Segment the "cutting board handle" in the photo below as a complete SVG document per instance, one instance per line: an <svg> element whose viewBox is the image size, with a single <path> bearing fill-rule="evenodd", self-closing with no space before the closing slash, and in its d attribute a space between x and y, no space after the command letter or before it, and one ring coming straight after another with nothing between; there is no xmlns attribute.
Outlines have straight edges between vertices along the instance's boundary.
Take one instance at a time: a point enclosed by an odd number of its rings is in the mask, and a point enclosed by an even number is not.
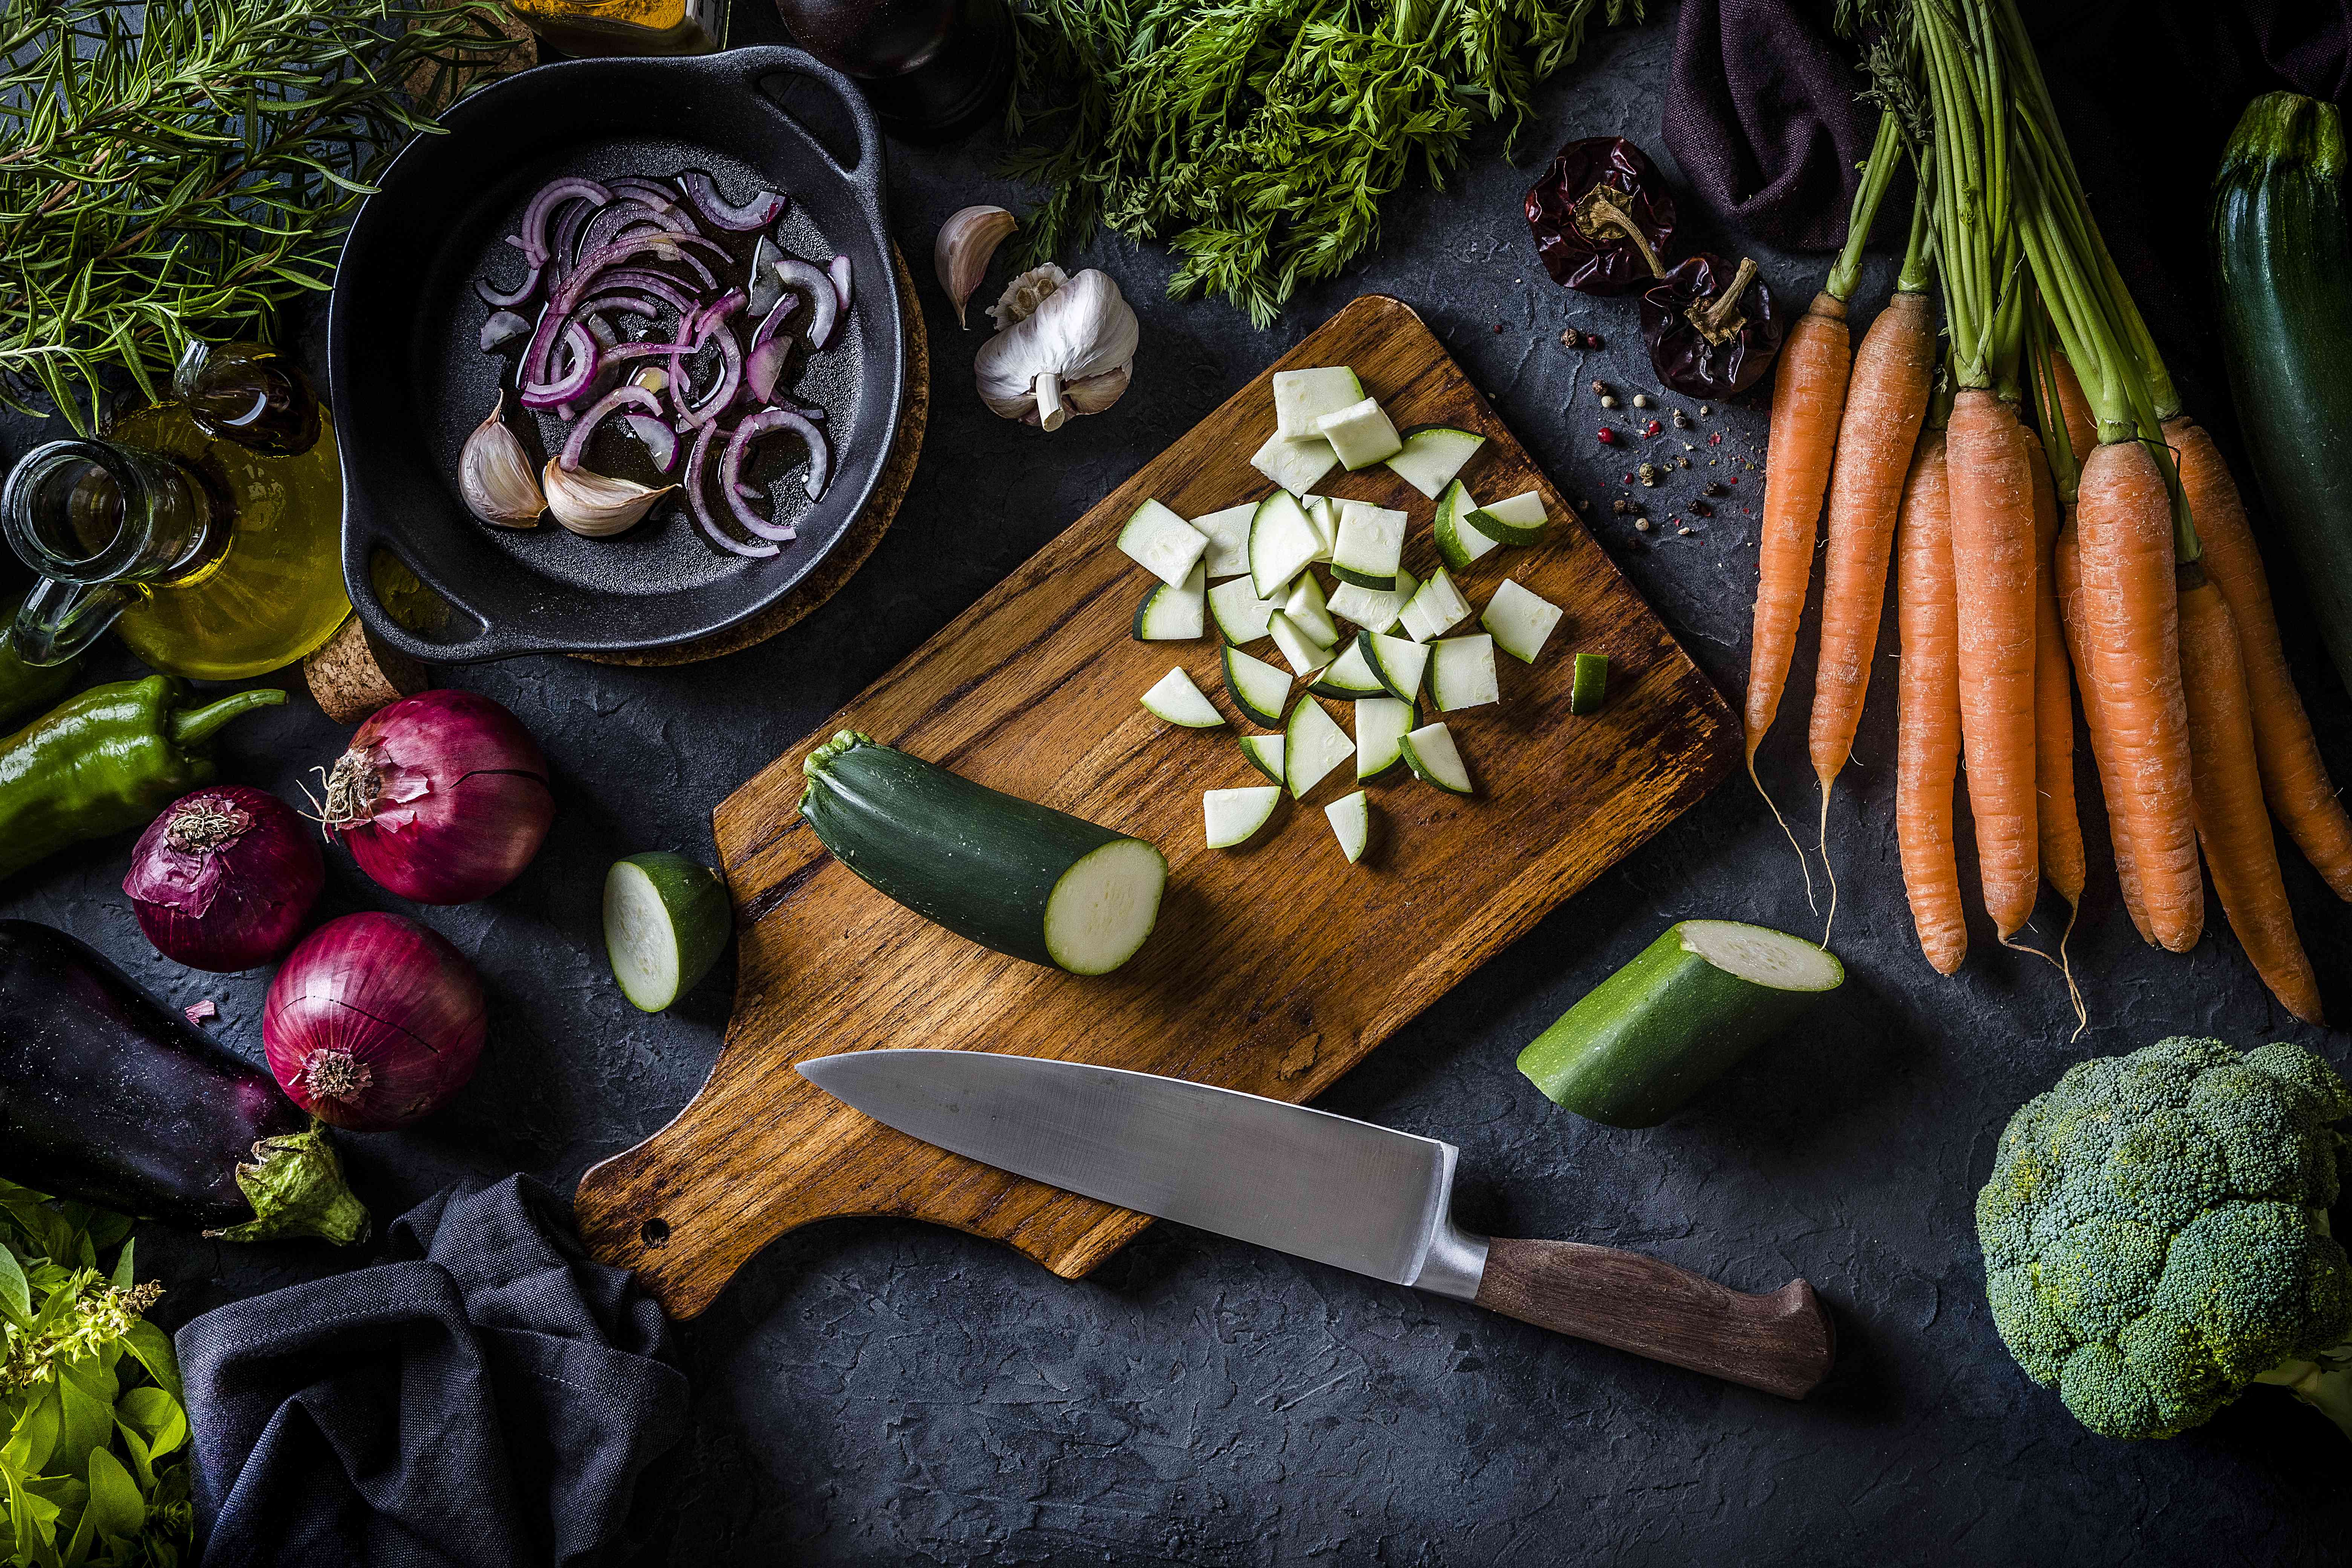
<svg viewBox="0 0 2352 1568"><path fill-rule="evenodd" d="M1769 1294L1746 1294L1661 1260L1621 1250L1572 1242L1495 1238L1475 1298L1476 1304L1528 1323L1706 1373L1792 1399L1802 1398L1826 1377L1834 1357L1834 1326L1808 1282L1799 1279Z"/></svg>

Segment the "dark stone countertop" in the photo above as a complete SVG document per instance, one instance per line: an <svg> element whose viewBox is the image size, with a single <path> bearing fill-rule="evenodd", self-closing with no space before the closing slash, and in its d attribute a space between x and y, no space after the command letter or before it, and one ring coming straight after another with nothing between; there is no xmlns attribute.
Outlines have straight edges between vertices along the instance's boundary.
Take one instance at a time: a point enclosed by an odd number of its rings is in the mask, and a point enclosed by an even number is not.
<svg viewBox="0 0 2352 1568"><path fill-rule="evenodd" d="M1666 1127L1615 1132L1549 1107L1512 1067L1517 1047L1675 918L1707 914L1815 931L1788 844L1745 781L1732 781L1402 1030L1320 1103L1460 1145L1465 1224L1640 1248L1752 1289L1808 1277L1838 1317L1841 1366L1812 1401L1794 1405L1386 1286L1169 1226L1156 1226L1087 1280L1066 1283L990 1243L913 1223L831 1221L781 1240L681 1337L697 1393L692 1438L643 1500L656 1563L1022 1563L2312 1562L2341 1555L2346 1448L2316 1416L2268 1390L2177 1441L2128 1447L2091 1436L2011 1364L1985 1310L1971 1206L2006 1116L2072 1061L2179 1032L2309 1042L2344 1064L2343 1038L2295 1024L2270 1001L2217 915L2186 957L2144 949L2120 910L2103 847L2072 950L2095 1023L2079 1043L2056 972L1997 946L1979 916L1965 971L1939 980L1913 942L1891 838L1891 616L1879 680L1829 826L1843 893L1834 940L1851 981L1804 1028L1758 1053ZM562 805L550 846L517 884L488 902L425 915L478 963L492 997L492 1044L471 1087L408 1133L342 1141L357 1185L383 1220L441 1185L528 1170L559 1184L657 1128L692 1095L715 1054L732 983L726 965L667 1016L641 1016L614 993L598 935L598 888L614 854L666 846L709 857L711 807L1351 296L1383 289L1420 310L1566 490L1593 499L1601 540L1727 693L1742 689L1760 474L1748 470L1712 520L1644 537L1608 510L1625 460L1598 447L1592 381L1648 385L1632 305L1570 295L1541 274L1517 208L1527 178L1485 137L1447 195L1408 194L1385 210L1386 249L1259 333L1226 306L1167 300L1165 254L1100 241L1084 259L1113 271L1145 321L1135 386L1115 409L1048 437L988 416L968 389L972 348L926 275L919 288L935 349L933 420L911 495L874 559L821 613L760 648L698 668L632 671L543 658L446 674L513 707L547 747ZM148 950L119 890L128 841L63 856L13 884L0 910L72 929L175 1004L218 999L217 1035L257 1061L265 973L220 979L181 970ZM1654 153L1671 20L1606 37L1543 94L1526 153L1578 135L1630 132ZM347 1262L309 1247L231 1247L145 1226L140 1261L170 1283L166 1321ZM949 152L894 148L893 229L920 276L937 222L969 201L1024 205L982 142ZM223 744L224 775L285 794L338 752L343 731L305 702L239 722ZM2289 570L2276 572L2283 618L2338 778L2352 778L2352 707L2325 668ZM2291 851L2286 877L2331 1005L2352 1010L2352 923ZM1794 818L1814 810L1803 739L1814 633L1811 616L1762 776ZM1759 458L1766 418L1758 398L1702 423L1725 458ZM333 855L325 911L400 907ZM1765 252L1767 275L1801 305L1827 263ZM1685 202L1687 245L1737 246ZM2212 382L2184 374L2194 409L2222 415ZM1889 270L1882 261L1860 298L1856 340ZM1560 348L1568 324L1607 340L1594 353ZM11 460L36 437L19 420L0 434Z"/></svg>

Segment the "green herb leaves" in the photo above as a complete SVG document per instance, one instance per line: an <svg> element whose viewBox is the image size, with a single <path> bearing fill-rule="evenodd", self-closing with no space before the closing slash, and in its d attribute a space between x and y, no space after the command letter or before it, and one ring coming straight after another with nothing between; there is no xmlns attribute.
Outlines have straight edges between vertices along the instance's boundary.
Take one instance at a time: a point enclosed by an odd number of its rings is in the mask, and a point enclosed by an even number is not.
<svg viewBox="0 0 2352 1568"><path fill-rule="evenodd" d="M1085 243L1098 221L1130 239L1165 239L1180 258L1171 293L1222 295L1267 326L1299 284L1331 278L1379 237L1381 200L1416 177L1441 188L1482 117L1507 124L1507 148L1523 129L1533 88L1574 58L1595 15L1612 25L1643 15L1639 0L1027 0L1018 7L1019 82L1007 126L1020 144L1007 172L1048 188L1022 230L1020 266L1032 267Z"/></svg>
<svg viewBox="0 0 2352 1568"><path fill-rule="evenodd" d="M488 0L432 9L415 0L0 0L0 403L34 413L40 394L86 432L102 406L102 371L121 365L151 401L190 335L268 337L275 308L289 297L328 288L339 240L382 162L431 121L403 89L431 103L447 76L499 60L512 47Z"/></svg>
<svg viewBox="0 0 2352 1568"><path fill-rule="evenodd" d="M0 1499L6 1510L0 1530L0 1560L68 1568L79 1564L173 1564L187 1546L191 1521L184 1452L189 1434L177 1365L168 1337L141 1315L163 1292L158 1283L135 1284L129 1220L75 1203L48 1204L39 1194L0 1180ZM121 1244L111 1270L100 1271L100 1254Z"/></svg>

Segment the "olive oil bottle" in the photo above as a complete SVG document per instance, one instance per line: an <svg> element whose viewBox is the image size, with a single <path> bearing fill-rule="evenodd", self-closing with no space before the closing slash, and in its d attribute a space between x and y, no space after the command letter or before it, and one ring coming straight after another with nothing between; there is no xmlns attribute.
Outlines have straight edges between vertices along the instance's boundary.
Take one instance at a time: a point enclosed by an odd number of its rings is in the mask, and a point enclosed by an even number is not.
<svg viewBox="0 0 2352 1568"><path fill-rule="evenodd" d="M291 664L324 642L350 612L340 562L341 472L331 420L296 371L257 344L205 351L199 344L175 378L173 398L117 418L101 439L54 441L26 455L0 491L0 526L16 552L42 577L19 610L13 643L27 661L40 666L69 658L111 626L137 656L160 671L205 680L246 679Z"/></svg>

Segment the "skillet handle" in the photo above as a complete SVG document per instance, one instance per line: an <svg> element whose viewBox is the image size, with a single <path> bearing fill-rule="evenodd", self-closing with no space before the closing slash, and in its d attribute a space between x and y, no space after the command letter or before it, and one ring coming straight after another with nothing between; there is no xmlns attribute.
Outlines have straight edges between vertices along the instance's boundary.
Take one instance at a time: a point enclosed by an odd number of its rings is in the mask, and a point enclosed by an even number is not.
<svg viewBox="0 0 2352 1568"><path fill-rule="evenodd" d="M828 166L856 191L879 225L884 224L885 151L878 121L860 90L849 78L800 49L781 46L761 46L729 51L725 58L740 68L741 79L794 129ZM857 161L845 168L822 140L794 115L788 106L763 87L765 79L780 73L792 73L819 83L839 101L852 123L857 142Z"/></svg>
<svg viewBox="0 0 2352 1568"><path fill-rule="evenodd" d="M390 648L428 664L471 663L547 650L546 647L499 631L497 622L476 608L436 577L428 577L392 546L390 540L347 492L343 547L346 594L365 626ZM447 603L455 614L471 621L477 628L471 635L457 641L432 640L419 636L397 620L377 595L372 561L378 547L386 550L431 591Z"/></svg>

